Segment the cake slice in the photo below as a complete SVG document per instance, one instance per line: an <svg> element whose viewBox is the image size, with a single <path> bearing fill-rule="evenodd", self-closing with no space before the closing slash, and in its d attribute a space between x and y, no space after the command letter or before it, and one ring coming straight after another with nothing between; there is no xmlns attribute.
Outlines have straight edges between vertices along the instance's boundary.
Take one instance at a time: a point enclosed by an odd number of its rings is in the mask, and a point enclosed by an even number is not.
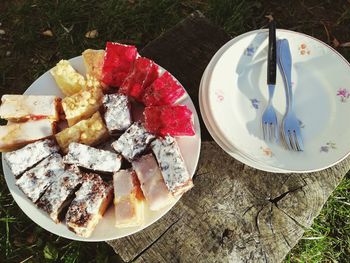
<svg viewBox="0 0 350 263"><path fill-rule="evenodd" d="M22 95L3 95L1 99L0 114L1 118L15 122L18 121L25 121L30 119L34 119L34 120L47 118L53 121L57 121L59 118L59 106L60 98L53 96Z"/></svg>
<svg viewBox="0 0 350 263"><path fill-rule="evenodd" d="M61 156L57 153L53 153L48 157L41 161L38 165L24 173L16 182L16 184L22 191L31 201L36 202L50 185L53 181L57 179L64 171L64 164Z"/></svg>
<svg viewBox="0 0 350 263"><path fill-rule="evenodd" d="M65 97L62 101L62 107L66 116L67 121L69 126L72 126L82 120L88 118L98 110L102 104L102 100L103 94L100 88L90 88L92 89L82 90L70 96Z"/></svg>
<svg viewBox="0 0 350 263"><path fill-rule="evenodd" d="M63 159L66 164L74 164L80 167L86 168L98 172L108 172L110 173L118 171L120 169L122 162L122 157L117 154L112 152L94 148L86 145L73 142L69 146L67 155Z"/></svg>
<svg viewBox="0 0 350 263"><path fill-rule="evenodd" d="M69 144L73 142L76 142L92 146L96 145L104 140L108 136L108 132L103 121L99 112L94 113L89 119L83 120L72 126L63 130L55 135L57 141L60 147L64 153L67 153Z"/></svg>
<svg viewBox="0 0 350 263"><path fill-rule="evenodd" d="M109 204L112 200L113 194L113 186L106 183L96 174L88 174L84 176L82 184L79 190L76 192L75 197L68 209L66 216L66 223L69 229L76 233L78 235L84 237L89 237L92 233L99 221L102 217Z"/></svg>
<svg viewBox="0 0 350 263"><path fill-rule="evenodd" d="M66 207L67 207L72 199L75 192L80 186L82 182L82 175L77 167L72 166L63 173L56 178L52 183L46 190L42 197L36 202L37 206L49 214L50 218L56 223L59 223L62 219L61 211Z"/></svg>
<svg viewBox="0 0 350 263"><path fill-rule="evenodd" d="M0 126L0 152L4 152L11 151L18 149L29 143L52 136L55 133L56 125L47 119L41 119L43 120L29 121L21 123L12 123L5 126Z"/></svg>
<svg viewBox="0 0 350 263"><path fill-rule="evenodd" d="M120 94L108 94L103 97L103 103L105 110L104 117L106 124L107 128L111 134L118 132L124 131L132 124L132 120L130 108L130 103L128 97L124 95Z"/></svg>
<svg viewBox="0 0 350 263"><path fill-rule="evenodd" d="M17 177L51 154L59 151L59 148L55 141L51 139L47 139L35 142L28 145L18 150L10 152L5 153L4 156L5 161L6 161L15 177Z"/></svg>
<svg viewBox="0 0 350 263"><path fill-rule="evenodd" d="M51 75L53 76L59 88L60 88L64 95L69 96L80 91L80 90L84 89L85 84L85 80L83 76L76 71L71 65L69 61L65 60L61 60L55 67L50 70Z"/></svg>
<svg viewBox="0 0 350 263"><path fill-rule="evenodd" d="M158 210L174 202L175 199L168 189L165 183L158 165L153 155L151 154L147 154L132 162L132 166L135 171L140 183L143 194L149 206L150 210Z"/></svg>
<svg viewBox="0 0 350 263"><path fill-rule="evenodd" d="M193 183L190 175L188 172L184 161L179 148L174 138L170 136L166 136L165 138L158 138L151 143L151 146L159 165L166 185L171 193L176 196L182 194L187 191L193 187Z"/></svg>
<svg viewBox="0 0 350 263"><path fill-rule="evenodd" d="M105 50L100 50L86 49L82 54L83 59L87 74L91 76L92 76L98 80L101 80L102 76L102 68L105 54Z"/></svg>
<svg viewBox="0 0 350 263"><path fill-rule="evenodd" d="M119 139L112 143L112 147L126 159L129 161L132 161L146 150L149 144L155 137L155 136L145 130L141 123L136 122L128 128L119 138Z"/></svg>
<svg viewBox="0 0 350 263"><path fill-rule="evenodd" d="M140 184L134 171L130 170L121 170L113 174L114 194L115 218L115 227L127 227L138 226L142 224L144 219L144 205L143 196L142 192L140 188Z"/></svg>

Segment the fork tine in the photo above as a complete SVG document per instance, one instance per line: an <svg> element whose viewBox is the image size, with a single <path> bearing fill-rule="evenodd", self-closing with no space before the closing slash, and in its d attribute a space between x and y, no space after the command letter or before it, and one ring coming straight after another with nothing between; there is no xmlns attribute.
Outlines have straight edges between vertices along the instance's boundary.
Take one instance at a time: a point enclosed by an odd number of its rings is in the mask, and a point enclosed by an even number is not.
<svg viewBox="0 0 350 263"><path fill-rule="evenodd" d="M262 127L263 135L263 139L266 140L266 126L264 122L262 122Z"/></svg>
<svg viewBox="0 0 350 263"><path fill-rule="evenodd" d="M279 140L279 132L278 125L275 125L274 127L274 131L275 137L274 138L277 143Z"/></svg>
<svg viewBox="0 0 350 263"><path fill-rule="evenodd" d="M269 139L267 140L272 141L273 136L272 131L272 123L268 123L268 129Z"/></svg>
<svg viewBox="0 0 350 263"><path fill-rule="evenodd" d="M296 144L298 151L304 151L304 148L302 138L300 132L300 130L295 130L294 132Z"/></svg>
<svg viewBox="0 0 350 263"><path fill-rule="evenodd" d="M289 132L290 131L286 130L284 132L284 139L286 143L289 150L293 150L293 149L290 139Z"/></svg>
<svg viewBox="0 0 350 263"><path fill-rule="evenodd" d="M296 144L295 131L293 130L291 131L289 131L290 140L291 142L292 148L294 151L298 151L297 145Z"/></svg>

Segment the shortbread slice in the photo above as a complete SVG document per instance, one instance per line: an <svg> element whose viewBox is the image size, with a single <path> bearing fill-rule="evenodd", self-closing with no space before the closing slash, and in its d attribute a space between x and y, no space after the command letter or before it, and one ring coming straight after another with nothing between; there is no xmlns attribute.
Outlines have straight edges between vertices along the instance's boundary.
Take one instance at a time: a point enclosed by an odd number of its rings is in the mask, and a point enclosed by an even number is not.
<svg viewBox="0 0 350 263"><path fill-rule="evenodd" d="M83 59L87 74L92 76L98 80L101 80L102 76L102 68L105 54L105 50L100 50L86 49L82 54Z"/></svg>
<svg viewBox="0 0 350 263"><path fill-rule="evenodd" d="M62 106L69 126L72 126L82 120L90 117L99 109L102 104L102 100L103 94L100 88L91 88L86 90L82 90L70 96L65 97L62 101Z"/></svg>
<svg viewBox="0 0 350 263"><path fill-rule="evenodd" d="M52 75L56 82L59 88L60 88L64 95L69 96L80 91L80 90L84 89L86 83L84 77L75 70L71 65L69 61L65 60L60 60L55 67L50 70L51 75Z"/></svg>
<svg viewBox="0 0 350 263"><path fill-rule="evenodd" d="M72 126L63 130L55 135L57 141L60 147L64 153L67 153L69 144L73 142L76 142L92 146L96 145L101 142L109 136L108 131L103 121L99 112L94 113L89 119L83 120Z"/></svg>

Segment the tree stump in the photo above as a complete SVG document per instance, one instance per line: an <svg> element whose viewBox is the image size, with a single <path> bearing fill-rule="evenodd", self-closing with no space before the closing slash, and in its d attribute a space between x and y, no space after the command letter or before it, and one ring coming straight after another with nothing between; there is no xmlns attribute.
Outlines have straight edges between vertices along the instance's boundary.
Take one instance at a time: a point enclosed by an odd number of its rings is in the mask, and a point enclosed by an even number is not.
<svg viewBox="0 0 350 263"><path fill-rule="evenodd" d="M194 177L195 187L183 196L173 209L157 222L140 232L130 236L108 242L124 261L147 262L280 262L303 235L304 230L310 226L329 196L350 168L350 157L333 167L320 172L303 174L276 174L263 172L249 167L227 155L211 138L202 121L201 122L202 138L203 142L197 171ZM196 12L144 48L141 54L154 60L168 70L185 86L196 106L199 114L198 99L199 82L206 66L214 53L231 38L222 30L213 25L200 13Z"/></svg>

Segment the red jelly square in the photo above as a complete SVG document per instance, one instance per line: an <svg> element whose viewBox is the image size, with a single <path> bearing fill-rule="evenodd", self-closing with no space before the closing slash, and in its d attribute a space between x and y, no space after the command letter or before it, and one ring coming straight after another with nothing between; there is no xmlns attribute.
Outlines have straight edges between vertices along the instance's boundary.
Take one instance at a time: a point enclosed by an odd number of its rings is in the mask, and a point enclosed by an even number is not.
<svg viewBox="0 0 350 263"><path fill-rule="evenodd" d="M184 88L180 84L169 72L165 72L162 76L155 80L146 90L143 99L144 104L147 106L157 106L173 104L176 100L180 98L185 92Z"/></svg>
<svg viewBox="0 0 350 263"><path fill-rule="evenodd" d="M153 61L142 57L140 57L135 60L134 66L132 70L128 75L119 90L119 92L128 95L132 97L137 101L141 102L146 88L158 77L158 67Z"/></svg>
<svg viewBox="0 0 350 263"><path fill-rule="evenodd" d="M124 45L117 43L107 42L106 47L106 51L104 59L104 63L102 69L102 82L107 85L117 87L121 86L128 74L131 70L138 53L135 46Z"/></svg>
<svg viewBox="0 0 350 263"><path fill-rule="evenodd" d="M163 136L167 135L176 136L193 136L195 133L192 121L192 113L190 109L184 105L168 105L166 106L156 106L146 107L144 112L145 118L145 126L150 132L158 134Z"/></svg>

